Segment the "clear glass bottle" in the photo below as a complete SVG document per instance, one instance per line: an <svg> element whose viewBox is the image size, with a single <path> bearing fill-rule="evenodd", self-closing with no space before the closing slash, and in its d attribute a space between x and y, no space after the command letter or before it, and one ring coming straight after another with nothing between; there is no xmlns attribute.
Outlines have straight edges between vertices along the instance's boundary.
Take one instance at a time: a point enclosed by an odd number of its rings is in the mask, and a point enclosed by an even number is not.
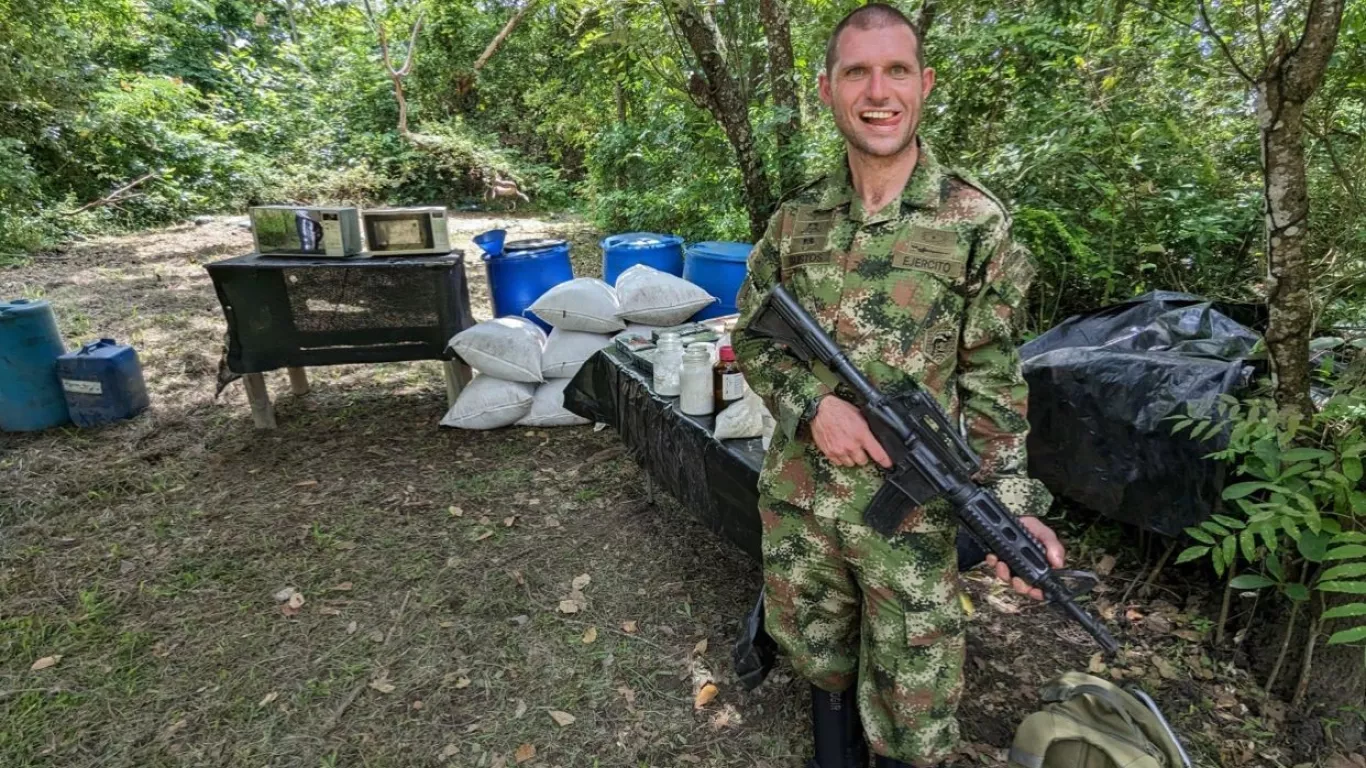
<svg viewBox="0 0 1366 768"><path fill-rule="evenodd" d="M696 343L689 346L682 358L680 409L684 414L696 416L712 415L714 409L712 352L710 343Z"/></svg>
<svg viewBox="0 0 1366 768"><path fill-rule="evenodd" d="M661 334L656 344L656 350L653 363L653 389L656 395L673 397L679 395L681 390L681 371L684 352L678 333L667 332Z"/></svg>
<svg viewBox="0 0 1366 768"><path fill-rule="evenodd" d="M718 412L724 409L731 403L742 399L745 393L745 381L736 359L732 346L727 345L721 347L719 351L719 358L714 367L713 396L715 407Z"/></svg>

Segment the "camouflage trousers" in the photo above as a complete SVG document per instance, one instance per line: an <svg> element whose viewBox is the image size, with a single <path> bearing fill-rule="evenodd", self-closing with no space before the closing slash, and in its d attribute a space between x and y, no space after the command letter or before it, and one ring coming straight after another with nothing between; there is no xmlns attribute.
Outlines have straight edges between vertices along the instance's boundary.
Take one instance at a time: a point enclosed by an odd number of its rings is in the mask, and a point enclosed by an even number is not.
<svg viewBox="0 0 1366 768"><path fill-rule="evenodd" d="M949 509L933 503L913 514L901 532L889 537L861 525L815 515L797 507L761 495L767 629L802 676L826 691L845 691L857 677L856 699L867 738L873 752L921 767L939 764L956 749L959 735L955 714L962 689L965 648L965 620L957 573L956 524Z"/></svg>

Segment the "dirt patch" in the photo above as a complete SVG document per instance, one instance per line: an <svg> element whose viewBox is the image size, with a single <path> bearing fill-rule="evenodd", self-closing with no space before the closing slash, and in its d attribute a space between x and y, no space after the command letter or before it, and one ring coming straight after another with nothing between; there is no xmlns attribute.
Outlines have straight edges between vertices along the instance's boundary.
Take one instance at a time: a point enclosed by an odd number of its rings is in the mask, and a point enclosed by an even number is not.
<svg viewBox="0 0 1366 768"><path fill-rule="evenodd" d="M437 429L445 400L439 365L416 363L314 369L312 395L290 397L284 375L269 376L281 429L255 432L239 383L213 397L224 322L202 264L249 250L251 237L235 218L90 243L0 273L0 293L52 299L69 345L102 335L136 344L145 365L154 407L135 421L95 431L68 429L0 438L0 766L356 765L512 766L520 753L528 766L798 766L807 755L806 688L784 664L757 693L739 691L729 667L729 645L759 583L759 568L665 497L645 504L644 478L628 457L586 461L618 443L613 433L586 428L465 433ZM1203 603L1186 603L1184 585L1120 600L1142 565L1136 549L1113 527L1067 528L1077 563L1094 565L1110 552L1121 559L1096 601L1136 644L1125 660L1097 672L1148 686L1189 738L1201 765L1278 765L1275 710L1257 705L1245 676L1207 653ZM1037 705L1036 686L1063 669L1094 666L1090 640L1052 615L975 576L969 583L976 606L962 715L968 763L999 766L1015 725ZM597 234L576 220L459 216L451 223L467 260L476 316L489 317L483 270L467 238L497 224L516 237L568 236L578 275L598 274ZM695 688L709 675L721 688L716 701L695 712ZM304 596L299 606L276 597L288 587ZM33 662L57 654L59 662L34 672Z"/></svg>

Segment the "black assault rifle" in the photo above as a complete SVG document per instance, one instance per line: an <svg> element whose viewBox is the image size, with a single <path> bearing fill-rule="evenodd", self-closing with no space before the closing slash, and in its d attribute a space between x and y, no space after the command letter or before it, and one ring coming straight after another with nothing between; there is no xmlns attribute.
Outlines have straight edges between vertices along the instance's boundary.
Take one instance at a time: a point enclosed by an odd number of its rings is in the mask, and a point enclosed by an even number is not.
<svg viewBox="0 0 1366 768"><path fill-rule="evenodd" d="M1050 569L1044 548L990 490L980 487L971 477L980 469L980 461L931 396L914 383L912 391L892 398L879 391L856 367L808 313L781 286L776 284L744 332L780 342L804 362L820 361L855 395L870 429L894 464L884 472L885 481L864 513L865 524L885 535L893 534L910 511L942 496L953 505L963 527L1029 585L1040 588L1050 602L1088 631L1109 654L1117 653L1118 643L1097 619L1080 607L1063 581L1070 573Z"/></svg>

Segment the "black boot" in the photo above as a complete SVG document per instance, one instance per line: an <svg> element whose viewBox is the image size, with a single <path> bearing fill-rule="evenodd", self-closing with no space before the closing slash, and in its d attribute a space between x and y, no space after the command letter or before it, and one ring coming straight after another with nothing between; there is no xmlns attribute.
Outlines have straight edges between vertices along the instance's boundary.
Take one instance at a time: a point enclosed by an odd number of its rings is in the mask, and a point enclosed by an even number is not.
<svg viewBox="0 0 1366 768"><path fill-rule="evenodd" d="M830 693L812 685L812 728L816 755L806 768L866 768L868 761L868 752L855 703L855 685L840 693Z"/></svg>

